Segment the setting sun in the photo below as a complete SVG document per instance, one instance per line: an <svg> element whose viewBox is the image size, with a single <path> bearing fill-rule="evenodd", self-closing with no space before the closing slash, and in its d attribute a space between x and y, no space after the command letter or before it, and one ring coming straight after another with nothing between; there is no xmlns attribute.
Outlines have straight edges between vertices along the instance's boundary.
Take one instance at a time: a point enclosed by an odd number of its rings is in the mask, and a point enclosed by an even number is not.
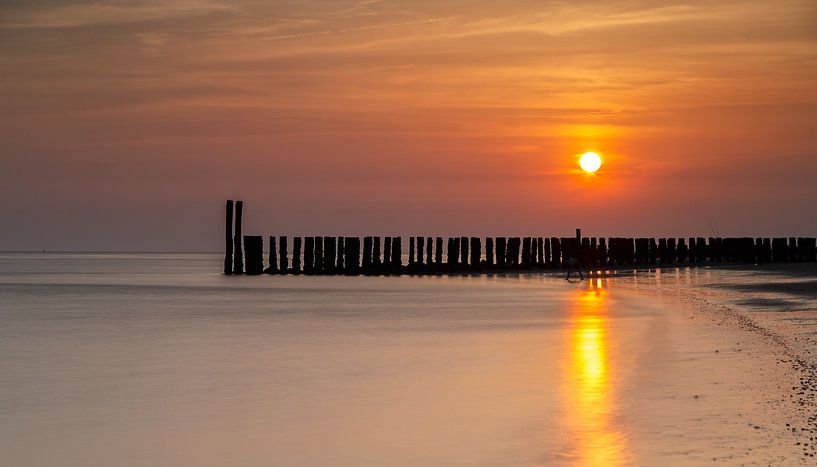
<svg viewBox="0 0 817 467"><path fill-rule="evenodd" d="M591 173L598 171L602 164L602 159L597 153L593 152L587 152L582 154L579 160L579 164L582 169L586 172Z"/></svg>

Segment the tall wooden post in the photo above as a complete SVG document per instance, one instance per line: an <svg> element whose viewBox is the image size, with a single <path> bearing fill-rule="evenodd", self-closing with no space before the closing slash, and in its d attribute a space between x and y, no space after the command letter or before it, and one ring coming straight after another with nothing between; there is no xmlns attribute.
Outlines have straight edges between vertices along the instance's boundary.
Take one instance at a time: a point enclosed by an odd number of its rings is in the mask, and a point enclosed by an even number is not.
<svg viewBox="0 0 817 467"><path fill-rule="evenodd" d="M450 272L454 270L457 261L459 256L459 252L457 247L459 243L458 241L459 240L449 236L448 240L447 257L446 256L447 264L447 268Z"/></svg>
<svg viewBox="0 0 817 467"><path fill-rule="evenodd" d="M381 263L381 239L378 235L372 238L373 240L372 267L375 271L379 270Z"/></svg>
<svg viewBox="0 0 817 467"><path fill-rule="evenodd" d="M391 257L390 266L393 272L400 273L402 272L402 241L401 237L392 237L392 255Z"/></svg>
<svg viewBox="0 0 817 467"><path fill-rule="evenodd" d="M369 236L365 236L363 242L362 270L363 274L371 274L373 271L373 263L372 259L373 251L373 237Z"/></svg>
<svg viewBox="0 0 817 467"><path fill-rule="evenodd" d="M471 267L474 271L480 269L481 253L481 242L480 238L476 237L470 237L470 259Z"/></svg>
<svg viewBox="0 0 817 467"><path fill-rule="evenodd" d="M324 252L323 251L323 237L317 236L315 239L315 250L314 263L313 270L315 274L321 274L323 271Z"/></svg>
<svg viewBox="0 0 817 467"><path fill-rule="evenodd" d="M335 263L336 265L336 254L337 256L336 245L337 245L335 237L324 237L324 274L335 274L336 270Z"/></svg>
<svg viewBox="0 0 817 467"><path fill-rule="evenodd" d="M507 267L507 239L504 237L496 237L496 253L495 258L497 267L501 269Z"/></svg>
<svg viewBox="0 0 817 467"><path fill-rule="evenodd" d="M425 237L421 236L417 238L417 258L416 260L417 266L421 266L425 263L423 257L425 242Z"/></svg>
<svg viewBox="0 0 817 467"><path fill-rule="evenodd" d="M494 237L486 237L486 245L485 249L486 259L486 265L489 270L494 267Z"/></svg>
<svg viewBox="0 0 817 467"><path fill-rule="evenodd" d="M432 250L433 252L433 242L432 237L428 237L426 240L426 262L427 270L431 270L431 267L433 263Z"/></svg>
<svg viewBox="0 0 817 467"><path fill-rule="evenodd" d="M410 240L409 249L409 266L413 268L415 261L415 238L416 237L412 236L408 239Z"/></svg>
<svg viewBox="0 0 817 467"><path fill-rule="evenodd" d="M234 241L233 254L234 252L233 273L235 274L243 274L244 267L243 262L242 235L242 225L243 201L238 200L235 204L235 218Z"/></svg>
<svg viewBox="0 0 817 467"><path fill-rule="evenodd" d="M302 272L301 253L302 237L293 237L293 248L292 269L294 274L299 274Z"/></svg>
<svg viewBox="0 0 817 467"><path fill-rule="evenodd" d="M345 239L343 236L339 236L337 242L337 249L336 270L338 274L345 274L345 251L346 247L345 243Z"/></svg>
<svg viewBox="0 0 817 467"><path fill-rule="evenodd" d="M279 236L279 269L281 274L287 274L289 269L288 253L287 236Z"/></svg>
<svg viewBox="0 0 817 467"><path fill-rule="evenodd" d="M226 205L226 214L225 231L226 243L225 248L224 271L224 275L231 275L233 268L233 200L227 200Z"/></svg>
<svg viewBox="0 0 817 467"><path fill-rule="evenodd" d="M468 237L462 237L459 238L460 246L460 265L458 269L463 270L468 269L469 249Z"/></svg>
<svg viewBox="0 0 817 467"><path fill-rule="evenodd" d="M523 268L529 268L530 266L531 248L532 242L530 237L524 237L522 240L522 253L521 264Z"/></svg>
<svg viewBox="0 0 817 467"><path fill-rule="evenodd" d="M304 239L303 266L303 270L304 274L314 274L314 253L315 237L309 236Z"/></svg>
<svg viewBox="0 0 817 467"><path fill-rule="evenodd" d="M278 272L277 261L278 261L276 245L276 241L274 236L269 236L269 247L268 258L269 266L266 272L269 274L274 274Z"/></svg>
<svg viewBox="0 0 817 467"><path fill-rule="evenodd" d="M546 266L552 266L553 264L552 255L551 238L544 238L544 262Z"/></svg>
<svg viewBox="0 0 817 467"><path fill-rule="evenodd" d="M388 237L384 237L384 244L382 266L384 271L388 271L390 269L391 257L392 242L392 238L387 236Z"/></svg>

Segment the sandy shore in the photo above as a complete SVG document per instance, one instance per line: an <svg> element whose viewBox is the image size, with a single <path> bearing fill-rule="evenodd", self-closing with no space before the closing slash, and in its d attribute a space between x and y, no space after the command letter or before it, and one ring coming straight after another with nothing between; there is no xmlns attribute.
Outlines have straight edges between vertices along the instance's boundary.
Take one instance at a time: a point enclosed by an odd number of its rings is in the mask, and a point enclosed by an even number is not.
<svg viewBox="0 0 817 467"><path fill-rule="evenodd" d="M719 386L711 400L713 413L723 409L722 403L727 399L736 397L745 399L747 412L737 417L743 423L730 422L730 430L738 436L722 447L722 454L713 456L711 460L742 464L814 464L817 429L817 353L817 327L817 265L768 265L756 267L675 269L632 272L618 271L613 280L620 286L651 295L657 294L671 306L680 306L690 321L704 323L711 333L715 333L722 344L713 350L712 360L720 360L718 374L706 374L706 364L699 366L703 394L695 395L706 404L708 390Z"/></svg>

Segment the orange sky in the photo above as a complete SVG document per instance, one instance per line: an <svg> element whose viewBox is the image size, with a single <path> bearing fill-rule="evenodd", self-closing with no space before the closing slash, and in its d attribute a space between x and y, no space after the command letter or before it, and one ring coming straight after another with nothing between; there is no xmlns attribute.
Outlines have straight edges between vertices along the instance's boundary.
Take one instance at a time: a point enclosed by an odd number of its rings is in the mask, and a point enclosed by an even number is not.
<svg viewBox="0 0 817 467"><path fill-rule="evenodd" d="M248 206L246 230L261 234L381 234L568 235L579 225L589 235L711 235L711 217L722 235L817 235L815 208L817 164L817 4L813 1L668 2L639 0L555 2L539 1L322 0L316 1L117 1L5 0L0 7L0 207L0 249L81 249L216 250L221 247L223 199L243 198ZM603 154L606 164L594 178L575 174L575 154L590 150Z"/></svg>

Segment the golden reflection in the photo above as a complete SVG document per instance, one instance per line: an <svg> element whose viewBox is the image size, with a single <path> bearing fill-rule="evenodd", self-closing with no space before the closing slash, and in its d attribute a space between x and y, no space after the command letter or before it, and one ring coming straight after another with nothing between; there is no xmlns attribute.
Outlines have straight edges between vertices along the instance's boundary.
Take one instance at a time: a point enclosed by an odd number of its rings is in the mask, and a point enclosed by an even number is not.
<svg viewBox="0 0 817 467"><path fill-rule="evenodd" d="M608 292L603 286L600 278L588 283L589 289L579 291L571 311L570 341L564 397L573 443L573 451L571 457L575 458L577 465L596 466L613 466L625 463L626 446L624 436L617 430L614 420L614 402L615 384L611 374L608 323Z"/></svg>

